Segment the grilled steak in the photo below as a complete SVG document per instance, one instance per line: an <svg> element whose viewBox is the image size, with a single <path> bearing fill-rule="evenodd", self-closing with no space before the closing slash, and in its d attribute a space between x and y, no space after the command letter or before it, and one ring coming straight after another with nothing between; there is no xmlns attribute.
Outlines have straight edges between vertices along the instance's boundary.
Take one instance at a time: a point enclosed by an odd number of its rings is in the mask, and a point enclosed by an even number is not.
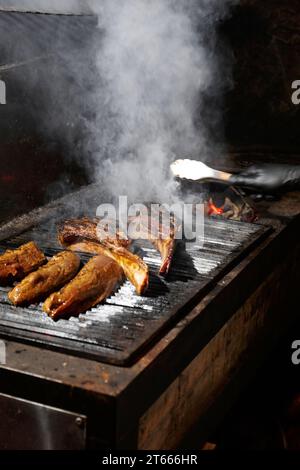
<svg viewBox="0 0 300 470"><path fill-rule="evenodd" d="M172 261L176 246L176 241L175 239L170 237L171 238L165 239L160 238L162 239L151 240L156 249L160 252L162 260L162 262L160 266L159 274L161 275L165 275L169 272Z"/></svg>
<svg viewBox="0 0 300 470"><path fill-rule="evenodd" d="M116 247L112 245L102 245L102 244L85 241L80 243L75 244L68 247L70 250L79 252L105 255L116 261L123 270L126 276L134 286L138 294L142 295L148 287L149 281L149 270L147 265L143 261L143 260L129 251L122 247Z"/></svg>
<svg viewBox="0 0 300 470"><path fill-rule="evenodd" d="M46 257L33 241L23 245L15 250L7 250L4 254L0 256L0 285L9 285L14 281L23 279L26 275L35 270L46 262Z"/></svg>
<svg viewBox="0 0 300 470"><path fill-rule="evenodd" d="M166 275L169 271L176 246L176 241L175 236L180 227L179 223L175 220L174 216L168 213L163 207L159 207L155 214L150 216L140 215L129 219L129 238L149 240L161 254L162 261L160 267L159 274Z"/></svg>
<svg viewBox="0 0 300 470"><path fill-rule="evenodd" d="M76 243L83 240L106 244L124 247L129 247L130 242L119 229L115 234L110 234L108 230L104 225L100 224L101 220L100 218L96 218L90 219L85 217L81 219L71 219L64 222L58 229L58 236L59 240L62 245L68 245Z"/></svg>
<svg viewBox="0 0 300 470"><path fill-rule="evenodd" d="M36 271L30 274L17 285L13 290L9 292L8 296L11 302L15 305L21 305L33 303L44 298L52 292L59 288L72 279L78 271L80 264L80 259L78 255L69 251L64 251L54 256L46 265L41 267Z"/></svg>
<svg viewBox="0 0 300 470"><path fill-rule="evenodd" d="M45 302L43 308L48 315L55 320L65 316L77 315L91 308L106 299L114 290L122 277L122 271L119 265L111 259L105 256L96 256L87 263L73 280L58 292L51 295Z"/></svg>
<svg viewBox="0 0 300 470"><path fill-rule="evenodd" d="M101 244L101 248L92 245L81 247L81 251L86 251L94 253L103 253L115 259L122 267L126 275L135 287L139 294L143 293L148 286L149 270L145 263L139 258L126 250L132 239L145 239L150 240L161 255L162 261L159 272L162 275L166 275L169 271L176 245L175 235L180 226L173 216L166 211L161 205L156 212L158 213L151 217L139 216L129 218L129 238L126 238L122 232L118 231L114 237L103 230L99 230L99 226L100 218L88 219L88 218L68 220L59 228L59 233L58 237L61 244L68 247L79 242L91 242ZM165 225L160 221L162 215L164 216L163 220L167 220L170 223Z"/></svg>

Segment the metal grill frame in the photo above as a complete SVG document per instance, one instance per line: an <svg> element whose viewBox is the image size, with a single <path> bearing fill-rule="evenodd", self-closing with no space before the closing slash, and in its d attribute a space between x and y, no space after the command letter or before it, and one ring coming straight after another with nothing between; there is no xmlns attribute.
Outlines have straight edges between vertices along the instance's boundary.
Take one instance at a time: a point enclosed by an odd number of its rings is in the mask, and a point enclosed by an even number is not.
<svg viewBox="0 0 300 470"><path fill-rule="evenodd" d="M206 272L201 271L201 257L196 255L197 248L186 252L192 257L194 269L196 260L200 265L200 270L192 281L188 279L191 275L180 258L175 262L170 276L172 281L164 284L170 292L157 297L159 300L151 297L156 282L162 282L154 276L160 256L149 246L142 245L147 254L145 261L150 264L152 287L147 297L139 297L133 294L133 289L128 281L104 304L79 317L60 321L55 323L41 312L40 306L31 306L25 309L9 305L6 294L8 289L4 288L0 291L0 320L1 336L18 340L112 364L126 366L134 361L155 341L161 338L162 334L193 308L216 284L224 275L266 237L271 230L263 226L230 221L218 218L210 218L205 220L205 231L210 235L205 238L206 247L201 252L206 264ZM34 239L49 257L59 249L49 237L50 232L43 230L48 246L37 229L48 220L52 220L51 225L53 230L53 217L56 221L62 217L61 209L65 210L66 198L18 219L15 225L18 229L13 232L6 227L0 227L0 241L2 239L2 249L17 246L28 240ZM105 308L113 315L113 309L119 314L112 326L101 324L101 315L105 314ZM86 203L93 192L91 188L75 194L77 198L84 194ZM100 327L98 340L92 337L97 327ZM136 305L129 305L133 298ZM36 227L30 232L32 225ZM1 237L1 233L9 236ZM133 319L135 314L136 325ZM151 311L152 304L155 308ZM91 322L90 328L87 323ZM208 249L209 244L212 249Z"/></svg>

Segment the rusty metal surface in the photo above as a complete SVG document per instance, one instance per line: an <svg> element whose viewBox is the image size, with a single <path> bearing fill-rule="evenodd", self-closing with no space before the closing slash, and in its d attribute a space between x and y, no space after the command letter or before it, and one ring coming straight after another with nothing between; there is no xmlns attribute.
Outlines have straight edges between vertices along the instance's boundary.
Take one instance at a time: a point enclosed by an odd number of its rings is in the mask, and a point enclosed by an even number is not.
<svg viewBox="0 0 300 470"><path fill-rule="evenodd" d="M85 448L86 442L86 430L87 420L86 416L51 407L3 394L0 394L0 450L81 450Z"/></svg>

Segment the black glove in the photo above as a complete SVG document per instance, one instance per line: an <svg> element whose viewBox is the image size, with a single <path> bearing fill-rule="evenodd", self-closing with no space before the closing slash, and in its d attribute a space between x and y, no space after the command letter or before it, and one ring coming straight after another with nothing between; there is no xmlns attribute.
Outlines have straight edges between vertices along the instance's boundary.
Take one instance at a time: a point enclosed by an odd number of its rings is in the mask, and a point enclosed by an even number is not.
<svg viewBox="0 0 300 470"><path fill-rule="evenodd" d="M300 189L300 165L298 166L274 164L262 164L251 166L244 171L231 177L229 181L232 185L243 186L263 192L272 193L281 190L287 190Z"/></svg>

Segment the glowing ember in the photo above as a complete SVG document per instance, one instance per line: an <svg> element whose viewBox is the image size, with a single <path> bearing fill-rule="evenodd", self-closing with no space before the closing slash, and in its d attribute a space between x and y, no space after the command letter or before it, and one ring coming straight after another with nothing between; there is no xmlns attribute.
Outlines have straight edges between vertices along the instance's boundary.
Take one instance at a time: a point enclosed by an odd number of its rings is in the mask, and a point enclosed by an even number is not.
<svg viewBox="0 0 300 470"><path fill-rule="evenodd" d="M231 197L226 196L224 202L221 207L217 207L212 197L209 198L205 204L205 214L208 216L221 216L227 219L235 220L240 221L251 223L255 222L257 219L257 215L255 210L248 202L243 196L239 200L236 196L234 199L234 203Z"/></svg>
<svg viewBox="0 0 300 470"><path fill-rule="evenodd" d="M208 214L209 216L214 215L221 215L225 212L224 211L223 207L218 208L213 202L211 199L210 199L208 203Z"/></svg>

